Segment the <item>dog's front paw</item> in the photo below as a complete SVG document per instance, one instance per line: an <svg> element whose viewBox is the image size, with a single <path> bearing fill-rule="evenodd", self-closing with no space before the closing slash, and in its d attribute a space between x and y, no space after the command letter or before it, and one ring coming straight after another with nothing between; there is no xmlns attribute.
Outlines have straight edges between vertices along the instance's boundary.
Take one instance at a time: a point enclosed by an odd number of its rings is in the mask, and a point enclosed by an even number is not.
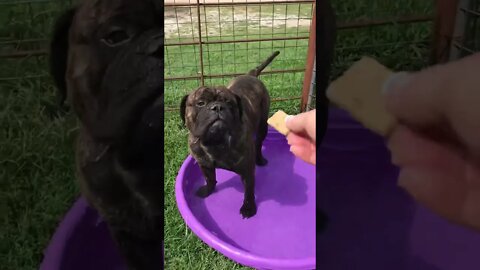
<svg viewBox="0 0 480 270"><path fill-rule="evenodd" d="M204 198L208 197L212 192L213 194L214 188L212 188L207 185L206 185L201 187L197 190L196 195L199 197Z"/></svg>
<svg viewBox="0 0 480 270"><path fill-rule="evenodd" d="M256 204L254 203L244 203L240 209L240 212L243 217L244 218L248 218L252 217L256 214L257 210Z"/></svg>
<svg viewBox="0 0 480 270"><path fill-rule="evenodd" d="M267 165L268 161L263 157L257 157L256 160L256 164L259 166L263 166Z"/></svg>

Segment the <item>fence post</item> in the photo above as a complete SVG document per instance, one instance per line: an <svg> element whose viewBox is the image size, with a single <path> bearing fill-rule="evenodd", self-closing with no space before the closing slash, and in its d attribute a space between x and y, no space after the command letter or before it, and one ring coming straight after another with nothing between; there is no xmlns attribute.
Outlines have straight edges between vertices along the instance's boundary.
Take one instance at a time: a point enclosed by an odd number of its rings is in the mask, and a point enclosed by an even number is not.
<svg viewBox="0 0 480 270"><path fill-rule="evenodd" d="M201 24L200 5L200 0L198 0L196 1L197 5L196 4L197 8L198 26L198 33L199 37L198 45L199 43L200 65L201 72L200 76L201 86L204 86L204 72L203 53L203 46L202 37Z"/></svg>
<svg viewBox="0 0 480 270"><path fill-rule="evenodd" d="M308 46L307 58L304 76L301 103L300 111L303 112L305 111L308 102L310 91L311 82L313 73L313 65L315 64L316 52L316 4L313 4L313 14L310 27Z"/></svg>
<svg viewBox="0 0 480 270"><path fill-rule="evenodd" d="M453 36L454 27L457 13L458 0L436 0L436 14L434 24L434 34L432 47L432 51L430 59L431 64L444 63L448 61L451 44Z"/></svg>
<svg viewBox="0 0 480 270"><path fill-rule="evenodd" d="M467 12L472 4L472 0L458 0L458 5L456 19L452 37L452 41L449 56L450 61L458 59L465 55L465 49L468 49L468 44L465 44L467 40L466 39L466 28L468 20L469 15Z"/></svg>

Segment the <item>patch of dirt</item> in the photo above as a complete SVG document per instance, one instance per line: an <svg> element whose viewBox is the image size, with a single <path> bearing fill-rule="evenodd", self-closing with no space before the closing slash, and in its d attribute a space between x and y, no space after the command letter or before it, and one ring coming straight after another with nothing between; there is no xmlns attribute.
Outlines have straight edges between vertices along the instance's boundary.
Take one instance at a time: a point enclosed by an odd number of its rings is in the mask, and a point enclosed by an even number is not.
<svg viewBox="0 0 480 270"><path fill-rule="evenodd" d="M254 30L259 31L259 29L265 30L271 28L279 29L286 28L309 27L311 23L311 19L301 18L296 14L285 14L285 11L278 12L267 14L259 12L258 5L254 7L241 6L221 7L209 7L200 9L200 14L202 31L202 35L212 36L225 35L230 35L234 30L238 31ZM166 39L194 39L198 38L198 15L196 7L165 7L165 35ZM202 0L204 1L217 3L219 0ZM232 0L238 2L245 2L245 0ZM189 0L179 0L187 3ZM174 3L180 3L178 0Z"/></svg>

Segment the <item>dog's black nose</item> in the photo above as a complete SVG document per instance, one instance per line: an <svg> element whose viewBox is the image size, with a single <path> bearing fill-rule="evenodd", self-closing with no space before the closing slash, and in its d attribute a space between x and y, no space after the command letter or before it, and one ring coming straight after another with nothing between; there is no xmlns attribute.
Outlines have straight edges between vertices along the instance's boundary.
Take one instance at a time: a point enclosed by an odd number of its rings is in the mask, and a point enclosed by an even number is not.
<svg viewBox="0 0 480 270"><path fill-rule="evenodd" d="M214 111L219 112L223 110L223 106L220 104L216 103L214 104L209 108Z"/></svg>

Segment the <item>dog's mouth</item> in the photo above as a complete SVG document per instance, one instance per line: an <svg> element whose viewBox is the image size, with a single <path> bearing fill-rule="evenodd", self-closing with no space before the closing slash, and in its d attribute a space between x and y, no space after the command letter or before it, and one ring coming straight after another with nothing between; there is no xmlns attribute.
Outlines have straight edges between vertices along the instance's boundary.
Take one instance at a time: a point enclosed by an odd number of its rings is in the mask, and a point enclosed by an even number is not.
<svg viewBox="0 0 480 270"><path fill-rule="evenodd" d="M226 122L219 117L210 123L203 135L201 139L204 145L225 145L230 146L231 144L232 137L230 134L228 126Z"/></svg>

